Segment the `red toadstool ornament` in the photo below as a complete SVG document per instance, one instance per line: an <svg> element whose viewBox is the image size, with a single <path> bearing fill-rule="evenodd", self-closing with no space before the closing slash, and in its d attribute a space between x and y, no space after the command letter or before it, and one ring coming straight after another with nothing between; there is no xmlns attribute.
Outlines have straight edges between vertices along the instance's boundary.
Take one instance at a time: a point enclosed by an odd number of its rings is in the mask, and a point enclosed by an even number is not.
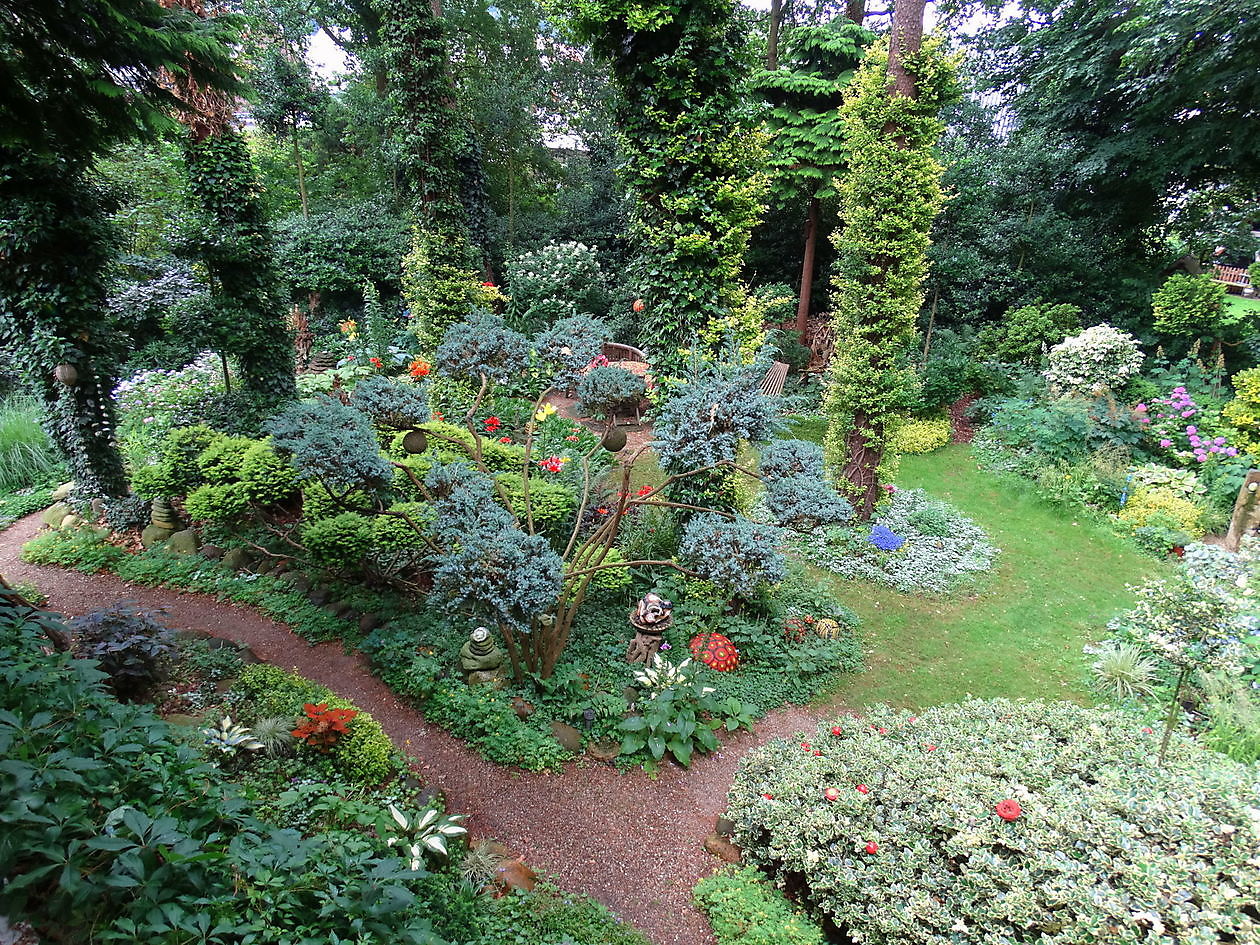
<svg viewBox="0 0 1260 945"><path fill-rule="evenodd" d="M841 793L839 789L835 787L828 787L824 792L824 796L827 801L834 803L840 799Z"/></svg>
<svg viewBox="0 0 1260 945"><path fill-rule="evenodd" d="M739 653L732 641L723 634L711 632L698 634L690 642L690 650L693 657L716 671L724 672L736 669L739 662Z"/></svg>
<svg viewBox="0 0 1260 945"><path fill-rule="evenodd" d="M645 307L645 303L642 297L634 300L632 306L632 310L637 313L644 311Z"/></svg>
<svg viewBox="0 0 1260 945"><path fill-rule="evenodd" d="M999 817L1008 822L1016 820L1022 813L1022 809L1018 802L1012 799L1006 799L997 803L995 809Z"/></svg>
<svg viewBox="0 0 1260 945"><path fill-rule="evenodd" d="M878 844L872 841L867 843L864 848L865 853L869 855L873 855L877 853L879 849Z"/></svg>

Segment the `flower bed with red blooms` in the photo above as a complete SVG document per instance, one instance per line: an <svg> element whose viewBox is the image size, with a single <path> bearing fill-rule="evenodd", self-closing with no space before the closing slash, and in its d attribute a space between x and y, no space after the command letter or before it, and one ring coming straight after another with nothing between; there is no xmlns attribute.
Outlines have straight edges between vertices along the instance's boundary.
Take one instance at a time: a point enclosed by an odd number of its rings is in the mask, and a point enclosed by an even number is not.
<svg viewBox="0 0 1260 945"><path fill-rule="evenodd" d="M1155 764L1160 735L1120 712L1061 703L974 701L924 710L918 717L882 705L867 710L867 716L757 748L743 760L729 796L729 812L745 860L799 890L804 901L829 917L849 939L871 945L942 945L964 941L1081 945L1097 943L1260 941L1260 772L1177 736L1162 769Z"/></svg>

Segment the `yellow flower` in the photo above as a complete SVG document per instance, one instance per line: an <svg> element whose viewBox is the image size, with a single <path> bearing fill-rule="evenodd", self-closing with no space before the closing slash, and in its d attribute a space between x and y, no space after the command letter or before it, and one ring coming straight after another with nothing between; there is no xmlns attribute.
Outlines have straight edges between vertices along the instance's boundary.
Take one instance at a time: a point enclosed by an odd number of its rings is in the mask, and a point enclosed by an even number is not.
<svg viewBox="0 0 1260 945"><path fill-rule="evenodd" d="M540 422L544 421L548 417L554 415L556 412L556 407L549 403L544 403L535 414L534 419Z"/></svg>
<svg viewBox="0 0 1260 945"><path fill-rule="evenodd" d="M340 322L338 326L340 331L344 334L352 338L357 336L357 322L352 319L348 319Z"/></svg>

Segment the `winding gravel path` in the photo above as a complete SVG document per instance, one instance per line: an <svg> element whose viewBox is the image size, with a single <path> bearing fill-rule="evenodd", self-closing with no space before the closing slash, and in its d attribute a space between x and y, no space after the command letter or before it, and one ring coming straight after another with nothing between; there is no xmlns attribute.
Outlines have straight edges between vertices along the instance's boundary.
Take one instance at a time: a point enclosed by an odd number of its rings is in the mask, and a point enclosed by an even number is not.
<svg viewBox="0 0 1260 945"><path fill-rule="evenodd" d="M718 862L701 848L719 813L739 759L747 750L776 736L813 728L816 715L806 708L786 708L764 718L752 733L741 732L713 756L698 756L689 770L667 765L652 779L640 771L620 775L610 766L578 760L559 775L524 772L490 764L397 699L386 685L371 675L363 657L345 654L338 643L311 645L252 608L216 601L203 595L135 586L109 574L95 575L27 564L20 559L21 546L41 528L38 514L22 520L0 534L0 572L10 583L33 581L49 598L49 608L71 617L123 600L134 600L144 609L163 610L169 626L200 630L248 646L262 659L324 684L371 713L400 748L410 755L423 781L444 791L452 810L470 815L468 825L473 838L497 838L533 867L551 874L563 887L591 895L661 945L704 945L714 940L705 918L691 905L690 892L698 878L711 872Z"/></svg>

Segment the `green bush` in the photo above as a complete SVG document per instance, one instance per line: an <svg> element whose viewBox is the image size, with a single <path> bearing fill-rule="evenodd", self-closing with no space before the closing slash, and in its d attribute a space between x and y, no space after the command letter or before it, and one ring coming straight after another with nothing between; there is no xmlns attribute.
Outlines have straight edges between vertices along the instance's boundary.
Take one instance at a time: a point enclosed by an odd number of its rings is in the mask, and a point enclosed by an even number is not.
<svg viewBox="0 0 1260 945"><path fill-rule="evenodd" d="M1234 430L1238 431L1246 448L1253 452L1260 448L1260 368L1252 368L1240 372L1233 377L1232 381L1235 391L1235 397L1221 410L1222 417Z"/></svg>
<svg viewBox="0 0 1260 945"><path fill-rule="evenodd" d="M275 505L289 498L297 490L296 476L290 461L276 454L269 441L264 440L252 444L245 452L237 475L249 500L263 506Z"/></svg>
<svg viewBox="0 0 1260 945"><path fill-rule="evenodd" d="M696 903L707 916L719 945L822 945L823 939L820 928L795 907L755 869L728 867L700 880L693 892Z"/></svg>
<svg viewBox="0 0 1260 945"><path fill-rule="evenodd" d="M447 461L458 459L466 461L473 455L474 438L467 428L444 422L431 422L423 428L439 436L433 440L433 447L440 458ZM524 447L514 444L504 444L491 437L482 437L482 460L492 472L519 472L524 463Z"/></svg>
<svg viewBox="0 0 1260 945"><path fill-rule="evenodd" d="M255 445L256 441L244 436L232 436L217 434L197 458L197 466L202 476L210 483L226 483L238 481L246 453Z"/></svg>
<svg viewBox="0 0 1260 945"><path fill-rule="evenodd" d="M190 519L196 522L208 522L229 523L240 519L248 510L249 499L243 484L239 482L224 482L220 483L208 483L197 487L185 497L185 510Z"/></svg>
<svg viewBox="0 0 1260 945"><path fill-rule="evenodd" d="M1178 273L1169 276L1163 285L1151 296L1155 330L1163 334L1187 338L1217 335L1227 288L1207 274L1193 275Z"/></svg>
<svg viewBox="0 0 1260 945"><path fill-rule="evenodd" d="M982 357L1013 364L1036 365L1040 359L1043 351L1060 342L1072 332L1079 331L1081 324L1081 310L1076 306L1064 303L1056 304L1040 301L1030 305L1008 309L999 324L985 328L977 338Z"/></svg>
<svg viewBox="0 0 1260 945"><path fill-rule="evenodd" d="M535 531L553 537L559 537L571 524L571 518L577 503L577 497L571 489L561 484L531 475L529 487L530 499ZM521 522L525 523L525 508L523 480L519 473L501 473L495 478L503 487L511 503L512 510Z"/></svg>
<svg viewBox="0 0 1260 945"><path fill-rule="evenodd" d="M623 368L610 366L594 368L584 375L578 383L578 409L583 416L610 418L618 413L632 410L646 394L644 379Z"/></svg>
<svg viewBox="0 0 1260 945"><path fill-rule="evenodd" d="M908 419L896 428L891 435L889 448L901 454L919 454L928 453L945 446L951 441L951 420L947 417L929 419Z"/></svg>
<svg viewBox="0 0 1260 945"><path fill-rule="evenodd" d="M421 502L405 502L392 505L387 510L392 515L379 515L372 518L373 540L376 547L393 552L422 551L426 548L422 537L411 523L427 532L435 525L432 506Z"/></svg>
<svg viewBox="0 0 1260 945"><path fill-rule="evenodd" d="M301 541L314 561L326 567L352 569L359 566L371 547L373 539L373 519L354 512L344 512L339 514L304 524L300 532Z"/></svg>
<svg viewBox="0 0 1260 945"><path fill-rule="evenodd" d="M1204 535L1202 508L1182 494L1169 488L1147 487L1136 491L1116 515L1117 519L1135 529L1152 524L1168 524L1194 538Z"/></svg>
<svg viewBox="0 0 1260 945"><path fill-rule="evenodd" d="M52 531L38 536L25 544L22 549L22 560L38 565L51 565L74 568L87 573L94 573L113 568L118 561L127 557L126 551L105 541L103 535L94 529L82 527Z"/></svg>
<svg viewBox="0 0 1260 945"><path fill-rule="evenodd" d="M1175 735L1163 768L1155 763L1160 735L1124 712L1059 703L974 701L924 710L919 716L876 705L861 719L845 718L802 741L781 739L753 751L742 761L728 800L745 860L795 884L810 903L853 939L874 945L944 945L960 941L1052 943L1066 945L1107 942L1149 942L1168 933L1189 944L1253 940L1260 934L1254 907L1260 887L1260 824L1254 813L1260 785L1260 772Z"/></svg>
<svg viewBox="0 0 1260 945"><path fill-rule="evenodd" d="M245 708L242 719L250 722L273 717L298 719L306 703L326 703L331 709L353 709L359 712L348 724L348 733L334 744L331 755L336 770L348 780L357 784L378 785L404 770L399 754L377 721L370 715L323 686L269 664L253 664L244 667L232 689L243 697Z"/></svg>
<svg viewBox="0 0 1260 945"><path fill-rule="evenodd" d="M333 517L348 510L363 513L372 511L372 503L366 493L357 490L344 495L338 493L339 502L335 501L329 491L322 483L314 482L306 485L302 490L302 517L304 522L313 522Z"/></svg>
<svg viewBox="0 0 1260 945"><path fill-rule="evenodd" d="M0 492L9 492L64 476L64 467L58 452L40 425L41 409L37 400L30 396L12 395L0 402Z"/></svg>

